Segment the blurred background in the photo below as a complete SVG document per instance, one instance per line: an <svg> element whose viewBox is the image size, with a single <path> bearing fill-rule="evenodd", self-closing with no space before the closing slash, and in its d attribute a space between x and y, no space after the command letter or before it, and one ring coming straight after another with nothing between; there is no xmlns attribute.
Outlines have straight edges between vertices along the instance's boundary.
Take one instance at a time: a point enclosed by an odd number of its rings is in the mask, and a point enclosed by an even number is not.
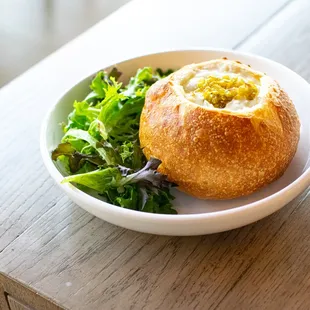
<svg viewBox="0 0 310 310"><path fill-rule="evenodd" d="M38 62L69 41L73 39L81 33L131 0L0 0L0 88ZM104 40L104 32L101 37L97 40Z"/></svg>

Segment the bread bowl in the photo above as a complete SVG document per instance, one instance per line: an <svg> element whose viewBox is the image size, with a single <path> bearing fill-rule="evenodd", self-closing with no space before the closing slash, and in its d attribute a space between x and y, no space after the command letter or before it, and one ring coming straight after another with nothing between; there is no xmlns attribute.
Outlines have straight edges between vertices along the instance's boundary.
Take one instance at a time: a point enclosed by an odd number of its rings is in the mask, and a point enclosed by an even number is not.
<svg viewBox="0 0 310 310"><path fill-rule="evenodd" d="M202 199L229 199L247 195L272 182L282 175L294 156L299 141L300 123L295 107L286 92L274 80L263 73L254 70L250 67L237 61L225 59L217 59L201 63L185 66L164 79L155 83L148 91L140 122L140 143L147 158L155 157L161 160L160 172L167 175L170 181L175 182L182 191Z"/></svg>

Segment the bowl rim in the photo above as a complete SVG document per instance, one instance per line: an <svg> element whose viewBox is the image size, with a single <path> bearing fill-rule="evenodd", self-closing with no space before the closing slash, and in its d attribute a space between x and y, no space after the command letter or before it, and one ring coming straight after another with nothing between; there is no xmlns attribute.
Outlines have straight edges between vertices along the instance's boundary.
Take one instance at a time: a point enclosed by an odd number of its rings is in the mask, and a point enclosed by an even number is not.
<svg viewBox="0 0 310 310"><path fill-rule="evenodd" d="M273 194L256 201L236 207L225 210L214 211L207 213L185 214L164 214L150 213L128 209L113 205L109 203L96 198L78 189L70 183L60 184L63 177L51 159L47 144L47 132L48 122L52 113L61 100L76 86L92 76L98 71L95 72L83 78L62 93L55 102L48 110L42 122L40 133L40 149L42 158L45 166L52 177L56 182L70 197L75 196L81 202L92 205L97 208L104 208L108 211L116 216L125 216L131 219L138 217L141 220L155 221L159 220L165 222L191 220L199 220L226 217L232 215L240 215L246 211L252 211L262 206L281 199L285 194L285 204L294 198L310 185L310 166L296 179L290 184ZM106 69L114 65L118 65L125 62L147 56L152 56L162 54L184 52L220 52L248 57L257 59L274 66L275 65L291 73L303 83L309 84L306 80L292 70L277 62L261 56L246 52L222 48L213 48L189 47L178 49L167 49L145 54L140 54L134 57L127 58L123 58L116 62L105 67L102 70ZM310 154L307 161L310 162Z"/></svg>

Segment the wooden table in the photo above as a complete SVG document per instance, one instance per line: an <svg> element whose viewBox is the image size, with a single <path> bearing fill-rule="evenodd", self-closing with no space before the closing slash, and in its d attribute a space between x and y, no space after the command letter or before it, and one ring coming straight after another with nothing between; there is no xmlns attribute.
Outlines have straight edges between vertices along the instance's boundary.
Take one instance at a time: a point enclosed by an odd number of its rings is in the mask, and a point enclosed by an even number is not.
<svg viewBox="0 0 310 310"><path fill-rule="evenodd" d="M94 217L75 205L64 195L45 170L39 153L39 134L42 117L62 92L85 76L98 69L121 59L156 50L189 46L211 46L231 48L258 53L280 62L294 70L306 79L310 80L310 0L213 1L199 0L184 1L177 0L134 0L0 90L0 149L0 271L0 309L81 309L85 310L108 309L310 309L310 204L309 189L276 214L249 226L228 232L206 236L192 237L167 237L142 234L119 228Z"/></svg>

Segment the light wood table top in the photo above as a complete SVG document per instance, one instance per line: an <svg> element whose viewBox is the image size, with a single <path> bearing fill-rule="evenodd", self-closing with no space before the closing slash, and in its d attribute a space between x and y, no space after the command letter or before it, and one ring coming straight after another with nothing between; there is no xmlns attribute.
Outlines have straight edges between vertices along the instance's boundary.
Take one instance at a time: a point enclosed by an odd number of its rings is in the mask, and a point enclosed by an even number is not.
<svg viewBox="0 0 310 310"><path fill-rule="evenodd" d="M20 301L34 309L79 309L83 310L110 309L310 309L310 204L309 189L280 211L254 224L228 232L206 236L188 237L166 237L137 233L114 226L90 215L70 201L49 176L43 165L39 149L39 135L42 119L48 109L64 91L87 75L109 64L147 52L192 46L207 46L231 48L256 53L278 61L310 81L310 0L252 0L218 1L195 0L188 1L172 0L134 0L120 9L0 90L0 109L1 113L0 134L1 147L0 158L0 270L2 274L2 291L12 296L18 291L16 281L25 284L19 295L8 298L12 309L21 309ZM0 300L0 309L8 309L4 302ZM48 304L51 300L59 305Z"/></svg>

